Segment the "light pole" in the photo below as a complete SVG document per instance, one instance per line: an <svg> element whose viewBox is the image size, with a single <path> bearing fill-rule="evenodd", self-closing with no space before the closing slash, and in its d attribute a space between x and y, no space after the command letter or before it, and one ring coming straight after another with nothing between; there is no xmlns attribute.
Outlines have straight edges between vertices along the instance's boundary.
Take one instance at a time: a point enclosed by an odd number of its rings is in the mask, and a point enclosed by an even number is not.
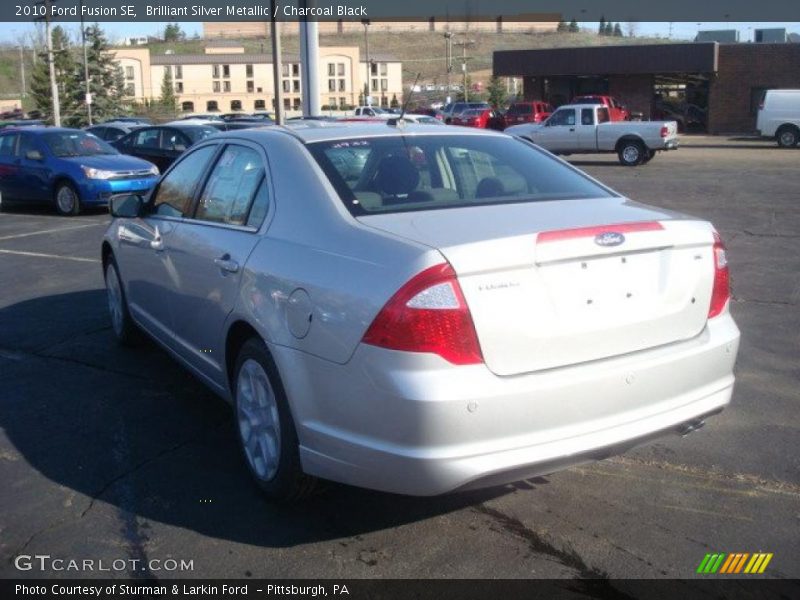
<svg viewBox="0 0 800 600"><path fill-rule="evenodd" d="M271 0L271 7L270 11L271 19L271 37L273 68L274 91L275 113L275 123L278 125L283 125L282 91L281 70L282 72L282 58L280 32L280 28L276 16L276 4L275 0Z"/></svg>
<svg viewBox="0 0 800 600"><path fill-rule="evenodd" d="M45 11L45 30L47 54L52 100L52 115L54 126L61 127L60 107L59 90L57 85L54 60L52 39L50 22L52 11L52 0L43 0L43 4Z"/></svg>
<svg viewBox="0 0 800 600"><path fill-rule="evenodd" d="M448 100L450 92L450 77L452 70L452 34L450 31L446 31L444 35L446 43L445 53L446 69L446 92L445 103Z"/></svg>
<svg viewBox="0 0 800 600"><path fill-rule="evenodd" d="M365 63L366 69L366 77L364 87L364 105L372 105L368 102L369 92L369 87L371 75L371 67L369 51L368 32L368 28L371 23L370 19L362 19L361 22L364 27L365 43L365 49L366 59Z"/></svg>
<svg viewBox="0 0 800 600"><path fill-rule="evenodd" d="M21 42L19 49L20 63L21 85L21 101L24 101L26 94L25 68L24 63L24 48Z"/></svg>
<svg viewBox="0 0 800 600"><path fill-rule="evenodd" d="M80 8L81 14L80 23L84 66L85 88L85 99L87 110L88 125L92 126L92 100L89 73L88 55L86 41L86 31L83 16L83 0L80 0Z"/></svg>

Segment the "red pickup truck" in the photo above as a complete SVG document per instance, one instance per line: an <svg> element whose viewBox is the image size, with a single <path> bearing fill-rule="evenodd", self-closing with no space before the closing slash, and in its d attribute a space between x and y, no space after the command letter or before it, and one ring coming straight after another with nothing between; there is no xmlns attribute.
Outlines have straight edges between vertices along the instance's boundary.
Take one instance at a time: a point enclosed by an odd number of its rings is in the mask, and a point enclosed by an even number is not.
<svg viewBox="0 0 800 600"><path fill-rule="evenodd" d="M597 95L593 94L574 97L571 104L599 104L608 107L609 115L611 121L625 121L630 120L631 116L630 111L621 103L613 97L604 95Z"/></svg>

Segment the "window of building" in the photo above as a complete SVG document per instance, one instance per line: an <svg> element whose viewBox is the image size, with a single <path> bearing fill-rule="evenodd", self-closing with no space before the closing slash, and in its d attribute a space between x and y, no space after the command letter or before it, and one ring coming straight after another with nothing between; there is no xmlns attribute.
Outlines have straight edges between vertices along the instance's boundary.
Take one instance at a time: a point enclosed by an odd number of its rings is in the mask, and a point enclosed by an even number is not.
<svg viewBox="0 0 800 600"><path fill-rule="evenodd" d="M386 96L382 96L381 99L381 107L386 108L388 108L388 99Z"/></svg>
<svg viewBox="0 0 800 600"><path fill-rule="evenodd" d="M220 76L220 66L218 65L212 65L212 78L219 78Z"/></svg>
<svg viewBox="0 0 800 600"><path fill-rule="evenodd" d="M330 76L334 76L336 67L334 63L329 63L328 66L328 75Z"/></svg>
<svg viewBox="0 0 800 600"><path fill-rule="evenodd" d="M288 80L283 80L282 83L283 91L288 93L290 90L291 82Z"/></svg>
<svg viewBox="0 0 800 600"><path fill-rule="evenodd" d="M265 100L261 99L258 99L254 101L254 110L265 110L266 108L266 104Z"/></svg>
<svg viewBox="0 0 800 600"><path fill-rule="evenodd" d="M338 76L344 76L345 74L345 64L343 63L338 63Z"/></svg>
<svg viewBox="0 0 800 600"><path fill-rule="evenodd" d="M251 79L246 82L246 88L248 93L253 93L255 89L254 83Z"/></svg>
<svg viewBox="0 0 800 600"><path fill-rule="evenodd" d="M293 80L292 83L292 90L295 94L300 92L300 81L298 80Z"/></svg>
<svg viewBox="0 0 800 600"><path fill-rule="evenodd" d="M231 90L231 82L229 81L223 81L223 92L230 92Z"/></svg>
<svg viewBox="0 0 800 600"><path fill-rule="evenodd" d="M347 105L347 98L345 97L340 97L339 100L339 106L342 107L348 106Z"/></svg>
<svg viewBox="0 0 800 600"><path fill-rule="evenodd" d="M175 79L182 79L183 77L182 66L177 64L174 68L174 75Z"/></svg>
<svg viewBox="0 0 800 600"><path fill-rule="evenodd" d="M223 78L230 78L230 65L222 65L222 74Z"/></svg>
<svg viewBox="0 0 800 600"><path fill-rule="evenodd" d="M338 82L338 91L342 92L347 90L346 89L346 80L344 79L339 79Z"/></svg>
<svg viewBox="0 0 800 600"><path fill-rule="evenodd" d="M217 101L213 100L209 101L207 101L206 111L210 112L215 112L219 111L218 105Z"/></svg>
<svg viewBox="0 0 800 600"><path fill-rule="evenodd" d="M295 77L299 77L300 75L299 64L294 63L296 64L292 64L292 76Z"/></svg>
<svg viewBox="0 0 800 600"><path fill-rule="evenodd" d="M379 67L380 69L380 74L382 77L386 77L388 72L388 68L386 63L380 63Z"/></svg>
<svg viewBox="0 0 800 600"><path fill-rule="evenodd" d="M388 90L388 79L381 79L381 91L385 91L384 92Z"/></svg>
<svg viewBox="0 0 800 600"><path fill-rule="evenodd" d="M290 110L291 108L291 103L290 99L286 98L284 98L283 101L285 110Z"/></svg>
<svg viewBox="0 0 800 600"><path fill-rule="evenodd" d="M230 105L230 109L233 111L237 111L242 110L242 102L239 100L231 100Z"/></svg>
<svg viewBox="0 0 800 600"><path fill-rule="evenodd" d="M328 92L332 92L336 91L336 80L334 79L329 79L328 82Z"/></svg>
<svg viewBox="0 0 800 600"><path fill-rule="evenodd" d="M373 62L370 65L370 71L372 75L378 75L378 67L377 63Z"/></svg>
<svg viewBox="0 0 800 600"><path fill-rule="evenodd" d="M251 78L255 75L253 75L254 71L253 66L252 64L246 64L246 77Z"/></svg>
<svg viewBox="0 0 800 600"><path fill-rule="evenodd" d="M126 66L125 69L125 75L126 79L134 79L134 68L131 66Z"/></svg>
<svg viewBox="0 0 800 600"><path fill-rule="evenodd" d="M165 73L171 78L172 78L172 71L171 66L165 66L164 69Z"/></svg>
<svg viewBox="0 0 800 600"><path fill-rule="evenodd" d="M175 85L175 92L181 94L185 91L184 90L183 82L176 82Z"/></svg>
<svg viewBox="0 0 800 600"><path fill-rule="evenodd" d="M213 81L212 84L212 88L213 92L218 93L219 93L221 89L220 86L220 82L218 81Z"/></svg>
<svg viewBox="0 0 800 600"><path fill-rule="evenodd" d="M371 91L378 91L378 79L371 79Z"/></svg>
<svg viewBox="0 0 800 600"><path fill-rule="evenodd" d="M293 101L293 107L292 105L293 110L300 110L301 106L301 101L299 98L295 98Z"/></svg>
<svg viewBox="0 0 800 600"><path fill-rule="evenodd" d="M330 108L335 109L337 106L337 102L335 97L330 97L329 100L328 104Z"/></svg>
<svg viewBox="0 0 800 600"><path fill-rule="evenodd" d="M282 64L282 76L284 77L288 77L290 73L290 65L288 64Z"/></svg>
<svg viewBox="0 0 800 600"><path fill-rule="evenodd" d="M181 110L185 112L193 112L194 110L194 103L190 101L185 101L187 102L182 102L181 106Z"/></svg>

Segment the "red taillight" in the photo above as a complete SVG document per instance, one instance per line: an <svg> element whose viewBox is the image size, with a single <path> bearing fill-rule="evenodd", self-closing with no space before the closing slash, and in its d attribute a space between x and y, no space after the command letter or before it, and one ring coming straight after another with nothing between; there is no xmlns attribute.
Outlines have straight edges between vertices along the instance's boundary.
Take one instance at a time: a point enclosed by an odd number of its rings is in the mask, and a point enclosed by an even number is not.
<svg viewBox="0 0 800 600"><path fill-rule="evenodd" d="M725 247L718 233L714 232L713 258L714 262L714 279L708 318L712 318L717 316L722 313L730 297L730 277Z"/></svg>
<svg viewBox="0 0 800 600"><path fill-rule="evenodd" d="M472 318L454 271L449 264L443 263L427 269L416 275L398 290L377 315L364 336L363 343L399 351L434 353L456 365L480 364L483 359Z"/></svg>
<svg viewBox="0 0 800 600"><path fill-rule="evenodd" d="M669 128L666 126L662 126L660 130L660 137L664 138L668 136L669 132Z"/></svg>

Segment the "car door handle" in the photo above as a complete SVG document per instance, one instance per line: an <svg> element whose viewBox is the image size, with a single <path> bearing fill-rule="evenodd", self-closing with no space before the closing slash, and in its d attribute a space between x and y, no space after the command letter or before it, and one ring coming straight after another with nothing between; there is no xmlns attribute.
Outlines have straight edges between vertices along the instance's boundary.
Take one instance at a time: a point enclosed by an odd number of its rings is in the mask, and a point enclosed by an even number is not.
<svg viewBox="0 0 800 600"><path fill-rule="evenodd" d="M570 128L570 132L575 132L575 128L573 127L574 128Z"/></svg>
<svg viewBox="0 0 800 600"><path fill-rule="evenodd" d="M158 252L163 251L164 249L164 243L162 238L158 237L150 241L150 247L154 250Z"/></svg>
<svg viewBox="0 0 800 600"><path fill-rule="evenodd" d="M221 257L214 260L215 265L223 271L225 272L234 273L238 272L239 268L239 264L234 260L231 259L229 254L226 254Z"/></svg>

